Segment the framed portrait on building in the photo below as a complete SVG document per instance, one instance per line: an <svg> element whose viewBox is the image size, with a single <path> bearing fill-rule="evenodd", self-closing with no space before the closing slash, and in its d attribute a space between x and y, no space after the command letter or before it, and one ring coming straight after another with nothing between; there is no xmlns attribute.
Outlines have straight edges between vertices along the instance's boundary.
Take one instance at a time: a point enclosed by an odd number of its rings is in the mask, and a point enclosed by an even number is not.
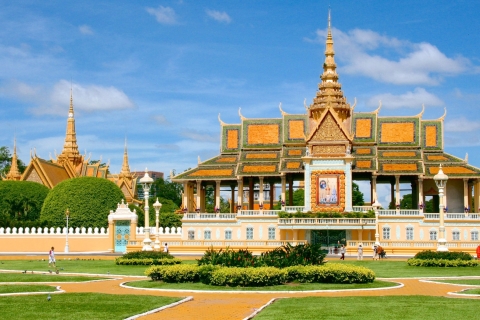
<svg viewBox="0 0 480 320"><path fill-rule="evenodd" d="M329 174L327 175L318 175L317 180L317 195L316 197L318 206L339 206L339 175L333 174Z"/></svg>

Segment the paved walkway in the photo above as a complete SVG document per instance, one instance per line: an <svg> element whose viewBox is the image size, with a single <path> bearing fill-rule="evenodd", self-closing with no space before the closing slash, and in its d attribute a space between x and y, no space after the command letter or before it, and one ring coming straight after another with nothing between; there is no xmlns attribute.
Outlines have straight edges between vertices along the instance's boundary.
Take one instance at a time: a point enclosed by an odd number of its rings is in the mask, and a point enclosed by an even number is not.
<svg viewBox="0 0 480 320"><path fill-rule="evenodd" d="M193 300L148 316L141 317L140 319L196 319L200 320L205 319L211 320L220 319L244 319L260 308L273 298L286 297L321 296L327 297L344 296L374 296L397 295L413 295L446 296L448 292L459 291L462 287L446 284L423 282L418 279L397 279L393 281L403 283L404 287L391 289L352 291L308 293L287 293L283 292L273 293L237 293L224 292L220 293L194 292L173 292L146 290L141 290L119 287L122 282L139 280L138 278L122 277L121 279L86 283L69 283L61 284L61 288L67 292L94 292L112 294L125 294L170 296L181 297L192 296Z"/></svg>

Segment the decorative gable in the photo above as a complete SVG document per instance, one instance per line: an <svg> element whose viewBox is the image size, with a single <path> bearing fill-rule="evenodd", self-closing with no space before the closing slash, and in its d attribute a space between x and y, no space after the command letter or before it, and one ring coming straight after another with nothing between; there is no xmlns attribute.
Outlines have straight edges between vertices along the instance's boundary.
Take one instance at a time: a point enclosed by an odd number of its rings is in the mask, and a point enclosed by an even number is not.
<svg viewBox="0 0 480 320"><path fill-rule="evenodd" d="M307 142L323 142L323 143L332 141L351 141L351 140L338 118L334 116L334 115L329 108L325 113L325 114L320 120L318 125L314 131L311 134Z"/></svg>

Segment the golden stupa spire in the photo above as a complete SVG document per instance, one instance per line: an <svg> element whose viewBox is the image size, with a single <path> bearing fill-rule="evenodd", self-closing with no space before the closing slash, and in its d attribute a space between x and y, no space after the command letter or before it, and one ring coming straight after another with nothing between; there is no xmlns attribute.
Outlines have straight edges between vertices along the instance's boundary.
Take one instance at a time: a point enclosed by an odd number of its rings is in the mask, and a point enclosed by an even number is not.
<svg viewBox="0 0 480 320"><path fill-rule="evenodd" d="M18 169L18 165L17 163L18 159L16 149L16 138L14 138L14 145L12 158L11 165L9 172L5 177L5 180L20 180L21 176L21 175Z"/></svg>
<svg viewBox="0 0 480 320"><path fill-rule="evenodd" d="M335 53L334 50L334 44L331 27L331 14L329 9L328 20L328 28L326 41L325 58L323 66L323 72L320 77L322 81L319 85L316 96L310 109L311 111L310 115L316 120L318 120L326 107L331 107L336 111L338 116L342 121L350 117L350 105L347 103L345 98L341 89L341 85L338 81L338 75L336 71L337 67L334 58Z"/></svg>
<svg viewBox="0 0 480 320"><path fill-rule="evenodd" d="M68 160L75 166L82 162L82 157L79 152L77 142L76 135L74 114L73 97L72 87L71 89L70 96L70 103L68 117L67 122L66 135L64 144L63 149L61 153L57 158L57 162L62 162Z"/></svg>
<svg viewBox="0 0 480 320"><path fill-rule="evenodd" d="M121 172L121 174L125 175L129 175L131 174L129 166L128 157L127 143L127 139L125 136L125 142L124 151L123 162Z"/></svg>

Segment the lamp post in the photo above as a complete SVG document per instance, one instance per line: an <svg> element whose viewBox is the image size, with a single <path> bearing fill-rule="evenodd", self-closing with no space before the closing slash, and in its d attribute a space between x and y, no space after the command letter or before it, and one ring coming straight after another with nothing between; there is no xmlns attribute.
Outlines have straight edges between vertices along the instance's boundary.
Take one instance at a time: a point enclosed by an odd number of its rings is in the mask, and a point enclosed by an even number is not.
<svg viewBox="0 0 480 320"><path fill-rule="evenodd" d="M144 234L145 234L143 242L143 246L142 250L145 251L152 251L150 236L149 217L149 195L151 184L153 183L153 179L148 175L148 172L146 168L145 170L145 175L139 181L142 185L144 193L144 197L145 205L144 209L145 213L145 219Z"/></svg>
<svg viewBox="0 0 480 320"><path fill-rule="evenodd" d="M439 213L440 219L439 234L437 251L448 251L446 244L445 232L444 219L444 205L443 203L444 189L448 180L448 176L445 174L443 172L441 165L440 165L438 173L433 177L438 189L439 195Z"/></svg>
<svg viewBox="0 0 480 320"><path fill-rule="evenodd" d="M153 205L154 208L156 213L156 238L154 246L154 250L158 251L160 250L159 231L159 213L161 209L162 205L158 200L158 197Z"/></svg>
<svg viewBox="0 0 480 320"><path fill-rule="evenodd" d="M376 199L372 206L374 208L375 216L375 245L380 245L379 238L379 214L378 210L381 206L379 202Z"/></svg>
<svg viewBox="0 0 480 320"><path fill-rule="evenodd" d="M67 208L65 213L66 217L66 242L64 250L65 253L69 253L68 235L68 227L69 215L70 213L68 208Z"/></svg>

